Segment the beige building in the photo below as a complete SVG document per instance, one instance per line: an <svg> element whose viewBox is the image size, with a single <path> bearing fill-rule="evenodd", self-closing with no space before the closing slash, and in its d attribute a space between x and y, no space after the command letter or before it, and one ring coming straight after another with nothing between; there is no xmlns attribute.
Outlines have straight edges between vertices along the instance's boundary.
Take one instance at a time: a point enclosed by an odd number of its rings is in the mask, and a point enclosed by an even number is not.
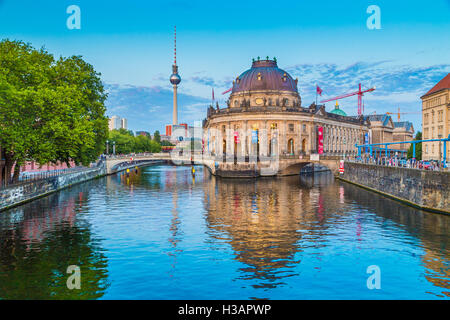
<svg viewBox="0 0 450 320"><path fill-rule="evenodd" d="M414 140L414 128L412 123L408 121L402 121L400 122L394 122L393 138L393 142L408 141ZM396 149L404 150L408 150L410 146L410 144L400 144L398 145L394 145Z"/></svg>
<svg viewBox="0 0 450 320"><path fill-rule="evenodd" d="M127 119L125 118L121 118L115 115L109 119L109 130L127 129Z"/></svg>
<svg viewBox="0 0 450 320"><path fill-rule="evenodd" d="M276 60L254 60L251 68L244 72L233 81L233 87L226 108L209 107L203 124L204 130L205 151L211 155L244 156L254 155L261 156L270 156L276 154L282 156L299 156L305 154L320 153L318 134L323 131L323 155L339 155L344 153L349 156L356 155L358 151L354 144L364 142L364 134L368 131L369 121L362 117L350 117L332 112L326 112L325 107L313 104L308 107L302 107L302 101L297 88L298 79L294 79L285 71L278 68Z"/></svg>
<svg viewBox="0 0 450 320"><path fill-rule="evenodd" d="M368 116L370 123L371 139L371 143L387 143L396 142L409 141L414 139L414 128L412 123L408 121L396 122L393 121L391 116L386 114L381 114L379 115L372 115ZM389 145L387 148L397 150L406 151L410 148L410 144L395 144L393 145Z"/></svg>
<svg viewBox="0 0 450 320"><path fill-rule="evenodd" d="M421 97L422 101L422 112L423 134L423 139L435 139L448 137L450 133L450 73L449 73L423 96ZM422 145L423 160L437 160L443 158L443 142L427 142ZM450 147L447 142L447 153L446 158L449 159L450 155Z"/></svg>

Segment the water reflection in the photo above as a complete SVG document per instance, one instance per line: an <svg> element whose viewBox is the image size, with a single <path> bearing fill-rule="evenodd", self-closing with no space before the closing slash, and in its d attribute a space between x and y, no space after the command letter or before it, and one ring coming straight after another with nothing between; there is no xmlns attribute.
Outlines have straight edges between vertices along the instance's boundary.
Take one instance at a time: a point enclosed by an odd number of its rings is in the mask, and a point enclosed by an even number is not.
<svg viewBox="0 0 450 320"><path fill-rule="evenodd" d="M0 299L93 299L101 297L104 293L108 285L106 281L107 273L107 262L97 241L93 239L89 224L84 221L77 219L77 214L86 205L87 193L84 187L80 188L75 187L68 191L57 193L0 215ZM76 265L80 267L82 276L82 290L68 290L66 282L69 275L65 272L69 265Z"/></svg>
<svg viewBox="0 0 450 320"><path fill-rule="evenodd" d="M449 296L449 217L420 211L351 185L337 181L327 172L292 177L243 180L223 179L212 176L199 166L194 177L190 168L164 165L132 170L83 184L0 214L0 298L80 299L109 298L165 299L316 298L322 299L349 298L420 298ZM365 268L372 263L382 263L383 276L390 277L383 285L384 290L378 293L367 289ZM82 274L82 290L68 290L66 268L70 264L80 265Z"/></svg>
<svg viewBox="0 0 450 320"><path fill-rule="evenodd" d="M287 277L298 276L295 266L301 262L303 249L302 239L313 232L317 237L327 228L324 222L326 218L323 208L323 195L310 188L316 186L325 188L333 181L330 174L325 173L314 176L288 177L277 179L270 178L266 179L250 180L223 179L212 176L210 182L204 185L205 191L205 203L207 211L207 226L211 229L209 233L212 237L218 240L226 239L235 253L235 259L246 265L240 269L243 273L242 278L246 280L259 280L253 284L253 288L272 288L284 284L283 279ZM325 245L318 239L311 245L317 248Z"/></svg>

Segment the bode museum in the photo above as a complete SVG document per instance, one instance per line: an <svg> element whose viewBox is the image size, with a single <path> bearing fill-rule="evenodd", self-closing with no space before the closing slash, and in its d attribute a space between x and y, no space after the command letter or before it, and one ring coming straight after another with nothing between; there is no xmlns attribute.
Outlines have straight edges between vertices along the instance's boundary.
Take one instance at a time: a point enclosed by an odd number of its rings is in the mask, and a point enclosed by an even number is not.
<svg viewBox="0 0 450 320"><path fill-rule="evenodd" d="M277 155L281 157L295 157L300 158L304 155L316 154L323 155L342 155L353 156L357 154L356 143L363 143L365 134L369 132L370 120L363 117L350 117L337 107L330 112L326 112L324 105L318 105L314 103L307 107L302 106L302 100L298 90L298 79L293 79L288 73L277 66L276 58L272 59L253 61L251 68L243 73L234 80L230 96L226 108L214 108L210 106L207 111L207 118L203 121L204 145L205 153L215 156L220 156L238 158L253 156L261 158ZM318 139L322 134L324 139Z"/></svg>

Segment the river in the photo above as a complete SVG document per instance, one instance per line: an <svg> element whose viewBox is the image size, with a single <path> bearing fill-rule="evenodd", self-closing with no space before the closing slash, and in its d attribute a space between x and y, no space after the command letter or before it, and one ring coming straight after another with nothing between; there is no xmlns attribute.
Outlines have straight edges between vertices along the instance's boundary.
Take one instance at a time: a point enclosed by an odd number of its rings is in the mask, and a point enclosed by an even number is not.
<svg viewBox="0 0 450 320"><path fill-rule="evenodd" d="M250 180L221 179L213 176L204 168L197 166L194 178L188 166L157 165L90 181L15 208L0 213L0 299L448 299L450 295L450 217L417 210L360 188L335 180L329 172L312 175ZM80 266L81 288L69 290L66 285L69 265ZM370 266L378 266L379 289L369 289L368 278L372 276Z"/></svg>

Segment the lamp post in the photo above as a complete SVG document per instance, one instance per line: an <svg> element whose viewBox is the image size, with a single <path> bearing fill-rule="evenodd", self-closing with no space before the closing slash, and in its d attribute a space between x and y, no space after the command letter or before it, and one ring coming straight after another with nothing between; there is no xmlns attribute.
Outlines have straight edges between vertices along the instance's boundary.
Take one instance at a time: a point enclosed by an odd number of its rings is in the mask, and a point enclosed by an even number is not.
<svg viewBox="0 0 450 320"><path fill-rule="evenodd" d="M109 154L109 140L106 140L106 154Z"/></svg>
<svg viewBox="0 0 450 320"><path fill-rule="evenodd" d="M115 157L116 151L116 142L115 141L111 142L113 143L113 154Z"/></svg>

